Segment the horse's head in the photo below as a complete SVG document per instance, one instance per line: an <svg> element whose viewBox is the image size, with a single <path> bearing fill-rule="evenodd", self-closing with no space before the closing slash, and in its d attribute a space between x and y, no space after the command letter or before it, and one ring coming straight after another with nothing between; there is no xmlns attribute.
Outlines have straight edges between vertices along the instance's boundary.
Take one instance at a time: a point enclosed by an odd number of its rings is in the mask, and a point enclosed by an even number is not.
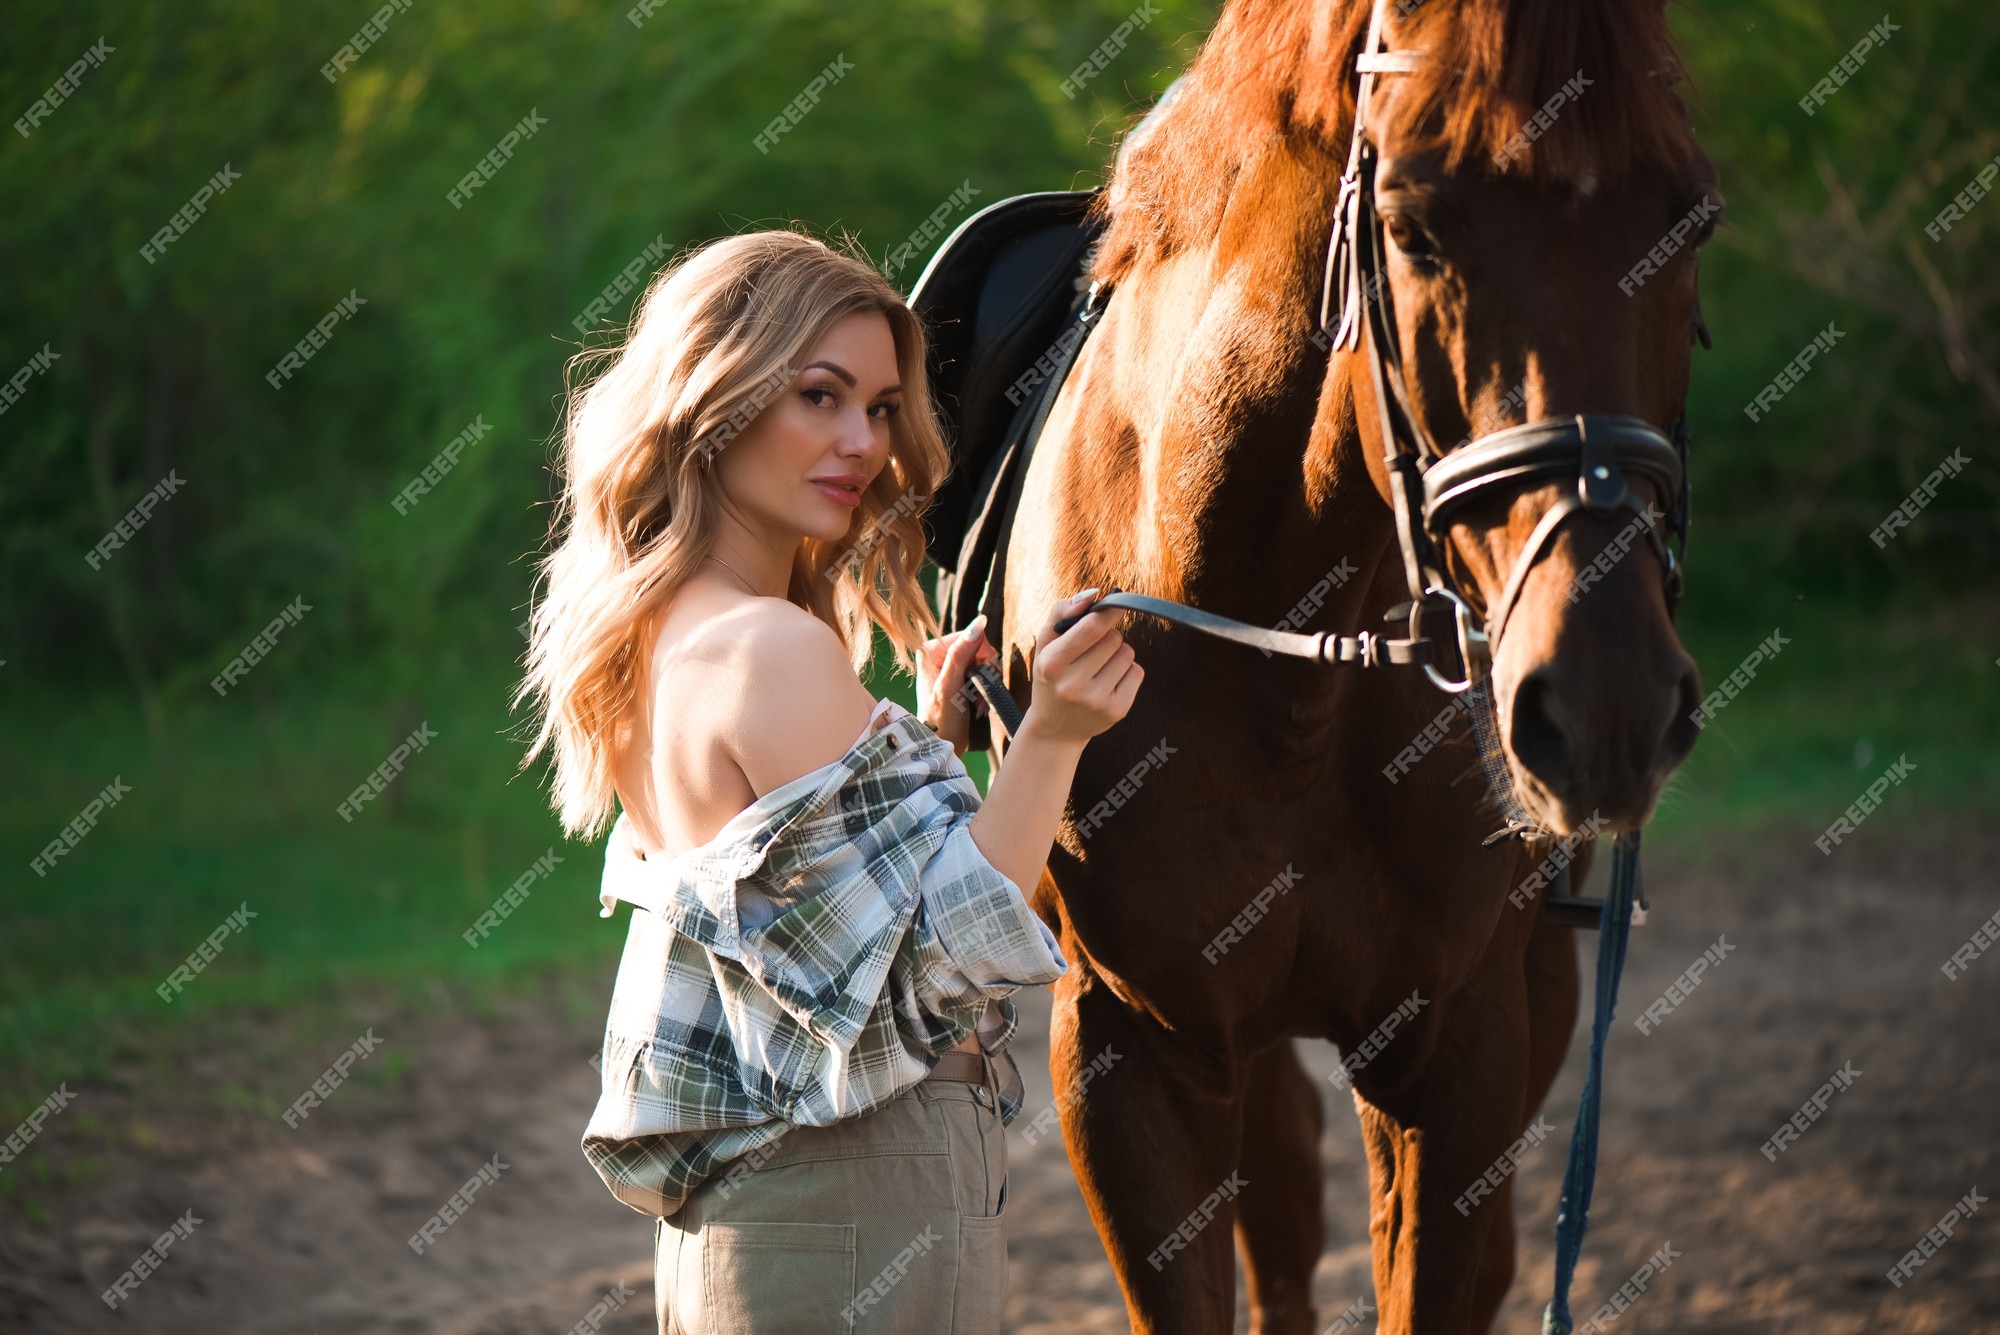
<svg viewBox="0 0 2000 1335"><path fill-rule="evenodd" d="M1682 422L1698 313L1695 258L1720 206L1712 166L1693 141L1677 93L1662 7L1544 3L1420 9L1399 26L1387 4L1385 49L1419 54L1378 66L1365 102L1354 264L1336 277L1353 291L1346 349L1365 454L1385 500L1404 490L1420 583L1458 588L1491 633L1492 687L1518 795L1533 818L1564 834L1596 818L1615 831L1648 818L1667 775L1692 749L1699 696L1695 666L1677 639L1671 614L1680 583L1667 532L1682 515ZM1384 349L1380 381L1365 359ZM1337 283L1329 320L1343 315Z"/></svg>

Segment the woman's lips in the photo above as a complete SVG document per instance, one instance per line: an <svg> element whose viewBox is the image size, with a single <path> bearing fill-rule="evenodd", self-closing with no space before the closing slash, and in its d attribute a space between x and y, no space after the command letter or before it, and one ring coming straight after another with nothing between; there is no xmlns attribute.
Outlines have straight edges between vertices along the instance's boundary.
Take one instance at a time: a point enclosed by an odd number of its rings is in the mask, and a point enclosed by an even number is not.
<svg viewBox="0 0 2000 1335"><path fill-rule="evenodd" d="M840 504L850 508L857 507L861 501L859 488L852 489L828 483L815 481L814 485L824 495Z"/></svg>

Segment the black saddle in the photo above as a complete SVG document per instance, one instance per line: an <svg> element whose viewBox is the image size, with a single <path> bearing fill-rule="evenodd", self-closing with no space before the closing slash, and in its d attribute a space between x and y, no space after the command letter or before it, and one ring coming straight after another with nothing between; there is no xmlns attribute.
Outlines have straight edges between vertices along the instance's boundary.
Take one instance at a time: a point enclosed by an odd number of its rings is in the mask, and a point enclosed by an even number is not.
<svg viewBox="0 0 2000 1335"><path fill-rule="evenodd" d="M928 554L940 569L939 606L947 631L961 628L977 614L999 554L1025 456L1088 326L1078 319L1088 298L1083 273L1102 223L1086 217L1098 191L1032 193L997 202L969 218L946 240L917 281L910 301L929 331L929 384L952 446L953 469L925 513ZM997 605L989 612L989 624L998 626Z"/></svg>

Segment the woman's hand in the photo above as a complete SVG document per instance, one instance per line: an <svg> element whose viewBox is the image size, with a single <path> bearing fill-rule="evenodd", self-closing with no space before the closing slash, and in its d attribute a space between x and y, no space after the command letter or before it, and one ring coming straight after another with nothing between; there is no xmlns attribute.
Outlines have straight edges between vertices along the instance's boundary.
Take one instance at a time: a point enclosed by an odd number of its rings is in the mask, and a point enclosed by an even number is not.
<svg viewBox="0 0 2000 1335"><path fill-rule="evenodd" d="M1033 691L1018 734L1008 740L1004 765L996 767L986 797L970 823L973 839L988 861L1027 895L1040 882L1086 743L1127 716L1144 676L1120 630L1124 609L1091 610L1065 632L1056 635L1054 622L1095 602L1097 589L1055 603L1038 635L1031 668Z"/></svg>
<svg viewBox="0 0 2000 1335"><path fill-rule="evenodd" d="M974 664L996 662L999 653L983 636L987 618L983 613L961 631L924 642L917 661L917 694L920 718L930 726L962 756L969 744L970 722L973 712L985 712L984 702L967 684L967 673Z"/></svg>
<svg viewBox="0 0 2000 1335"><path fill-rule="evenodd" d="M1058 636L1054 623L1094 601L1098 591L1094 588L1052 605L1039 633L1030 669L1034 684L1030 706L1023 718L1022 731L1079 747L1126 716L1144 677L1131 645L1124 640L1120 627L1122 609L1093 610L1080 617L1069 629Z"/></svg>

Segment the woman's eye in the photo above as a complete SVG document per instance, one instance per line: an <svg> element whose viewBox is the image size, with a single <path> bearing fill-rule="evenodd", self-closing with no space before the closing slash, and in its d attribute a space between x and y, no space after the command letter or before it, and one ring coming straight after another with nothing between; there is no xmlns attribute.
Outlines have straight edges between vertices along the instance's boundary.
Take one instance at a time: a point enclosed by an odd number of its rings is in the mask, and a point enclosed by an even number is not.
<svg viewBox="0 0 2000 1335"><path fill-rule="evenodd" d="M802 395L816 406L824 406L822 400L813 396L819 395L832 396L834 392L829 386L813 386L802 391Z"/></svg>
<svg viewBox="0 0 2000 1335"><path fill-rule="evenodd" d="M901 411L901 405L897 403L880 403L871 408L871 414L877 409L881 410L881 420L887 420L895 416Z"/></svg>

